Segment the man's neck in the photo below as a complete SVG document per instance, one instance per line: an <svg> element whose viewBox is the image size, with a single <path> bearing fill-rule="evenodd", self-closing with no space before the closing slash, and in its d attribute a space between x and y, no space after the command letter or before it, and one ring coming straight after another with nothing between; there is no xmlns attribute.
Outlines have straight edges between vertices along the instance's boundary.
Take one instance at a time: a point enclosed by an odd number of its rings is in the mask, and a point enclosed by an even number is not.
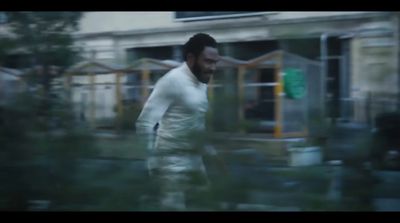
<svg viewBox="0 0 400 223"><path fill-rule="evenodd" d="M189 77L195 84L199 84L201 83L193 72L188 65L186 61L184 64L186 72Z"/></svg>

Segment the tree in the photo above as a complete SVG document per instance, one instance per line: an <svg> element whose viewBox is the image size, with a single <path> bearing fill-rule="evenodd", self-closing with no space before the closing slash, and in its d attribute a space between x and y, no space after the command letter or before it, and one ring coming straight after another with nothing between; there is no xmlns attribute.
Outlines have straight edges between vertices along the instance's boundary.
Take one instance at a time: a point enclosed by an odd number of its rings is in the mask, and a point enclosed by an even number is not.
<svg viewBox="0 0 400 223"><path fill-rule="evenodd" d="M9 38L5 37L1 37L0 42L0 66L4 66L4 61L7 55L7 52L11 49L13 48L14 41L13 41Z"/></svg>
<svg viewBox="0 0 400 223"><path fill-rule="evenodd" d="M14 50L19 50L25 52L29 57L29 62L27 66L34 69L34 78L42 86L44 102L44 111L49 110L49 99L51 88L51 81L56 75L61 73L69 66L74 63L77 53L73 46L73 41L72 32L77 30L79 21L82 16L82 12L42 12L38 11L32 12L22 12L15 11L11 12L6 12L9 27L12 34L14 36L13 40L17 48ZM59 68L57 73L54 72L54 67Z"/></svg>

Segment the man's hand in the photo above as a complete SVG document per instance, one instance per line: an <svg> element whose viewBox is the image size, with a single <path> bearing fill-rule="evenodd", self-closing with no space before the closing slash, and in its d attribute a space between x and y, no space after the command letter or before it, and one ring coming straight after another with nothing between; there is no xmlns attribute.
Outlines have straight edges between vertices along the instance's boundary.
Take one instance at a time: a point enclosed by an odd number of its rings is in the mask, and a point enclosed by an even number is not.
<svg viewBox="0 0 400 223"><path fill-rule="evenodd" d="M228 168L227 167L224 161L218 154L218 153L214 147L215 146L209 145L205 145L204 148L205 152L217 166L223 173L224 175L228 176L229 174Z"/></svg>

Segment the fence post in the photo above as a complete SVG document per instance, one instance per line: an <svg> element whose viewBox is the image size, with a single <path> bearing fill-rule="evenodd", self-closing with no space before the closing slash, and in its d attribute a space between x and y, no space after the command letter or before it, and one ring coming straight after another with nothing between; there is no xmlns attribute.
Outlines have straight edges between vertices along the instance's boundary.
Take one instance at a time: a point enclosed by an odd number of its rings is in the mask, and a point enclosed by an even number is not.
<svg viewBox="0 0 400 223"><path fill-rule="evenodd" d="M116 129L118 133L121 129L123 120L123 108L121 90L121 79L122 73L118 72L114 74L116 79L115 81L116 83L115 92L117 108L116 125Z"/></svg>
<svg viewBox="0 0 400 223"><path fill-rule="evenodd" d="M244 66L240 66L238 69L238 98L239 103L238 110L238 118L240 125L239 129L240 133L244 133L246 130L243 125L245 119L244 114L244 93L245 95L243 83L244 81L245 68Z"/></svg>
<svg viewBox="0 0 400 223"><path fill-rule="evenodd" d="M283 119L282 115L283 105L283 91L282 68L283 56L281 51L277 56L277 62L275 66L275 80L277 83L274 89L275 109L275 119L274 134L274 138L281 138L283 134Z"/></svg>
<svg viewBox="0 0 400 223"><path fill-rule="evenodd" d="M367 92L366 105L366 114L365 112L368 126L371 126L371 110L370 112L372 99L372 94L371 92Z"/></svg>
<svg viewBox="0 0 400 223"><path fill-rule="evenodd" d="M96 81L95 74L93 73L89 73L90 83L90 99L91 103L90 110L90 125L92 129L95 129L96 125L96 96L95 98L96 92L95 94L96 88Z"/></svg>

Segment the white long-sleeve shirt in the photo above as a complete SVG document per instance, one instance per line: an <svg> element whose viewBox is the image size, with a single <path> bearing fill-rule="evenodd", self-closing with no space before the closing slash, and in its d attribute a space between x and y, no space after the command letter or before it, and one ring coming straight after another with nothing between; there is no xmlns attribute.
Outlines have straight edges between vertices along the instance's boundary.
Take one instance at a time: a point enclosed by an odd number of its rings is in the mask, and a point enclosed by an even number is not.
<svg viewBox="0 0 400 223"><path fill-rule="evenodd" d="M198 81L185 62L182 65L170 71L158 80L153 90L136 122L136 130L138 134L147 135L148 147L151 151L162 152L174 152L174 150L182 150L201 149L199 148L192 148L191 143L193 135L198 131L204 130L205 126L205 116L208 108L207 89L207 84ZM152 141L153 129L158 122L159 124L157 132L156 145L152 146ZM188 162L195 163L200 161L195 161L186 159L184 162ZM187 166L190 164L182 164L181 167Z"/></svg>

